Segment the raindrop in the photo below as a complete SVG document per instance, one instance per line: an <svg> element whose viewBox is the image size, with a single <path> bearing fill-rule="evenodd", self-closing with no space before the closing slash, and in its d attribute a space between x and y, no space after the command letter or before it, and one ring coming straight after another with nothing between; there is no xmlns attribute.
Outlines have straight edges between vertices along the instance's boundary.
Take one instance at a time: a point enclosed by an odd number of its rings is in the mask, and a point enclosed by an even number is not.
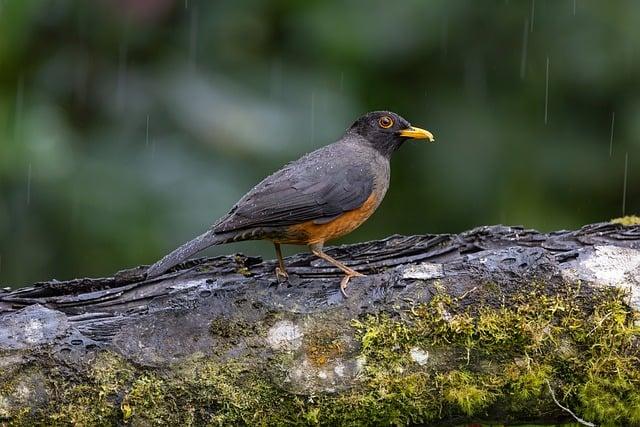
<svg viewBox="0 0 640 427"><path fill-rule="evenodd" d="M315 140L315 91L312 91L311 96L311 104L310 119L311 123L310 125L311 135L311 142L313 143Z"/></svg>
<svg viewBox="0 0 640 427"><path fill-rule="evenodd" d="M188 0L185 0L184 5L186 10L188 7Z"/></svg>
<svg viewBox="0 0 640 427"><path fill-rule="evenodd" d="M546 72L545 93L545 109L544 120L545 126L548 122L548 110L549 80L549 58L547 55L546 64Z"/></svg>
<svg viewBox="0 0 640 427"><path fill-rule="evenodd" d="M626 152L625 155L624 177L623 188L622 209L622 216L625 216L626 210L626 197L627 189L628 167L628 152Z"/></svg>
<svg viewBox="0 0 640 427"><path fill-rule="evenodd" d="M147 113L146 120L146 131L145 146L148 147L149 143L149 116Z"/></svg>
<svg viewBox="0 0 640 427"><path fill-rule="evenodd" d="M524 21L523 33L522 50L521 54L520 73L520 78L524 80L526 69L527 56L528 44L528 20L526 17Z"/></svg>
<svg viewBox="0 0 640 427"><path fill-rule="evenodd" d="M535 0L532 0L531 5L531 15L530 28L530 32L533 32L534 23L535 11Z"/></svg>
<svg viewBox="0 0 640 427"><path fill-rule="evenodd" d="M190 36L189 55L189 59L192 69L195 69L196 61L197 40L198 32L198 19L197 21L198 13L197 5L191 9Z"/></svg>
<svg viewBox="0 0 640 427"><path fill-rule="evenodd" d="M576 6L577 0L573 0L573 14L575 17L576 13Z"/></svg>
<svg viewBox="0 0 640 427"><path fill-rule="evenodd" d="M615 119L615 112L612 112L611 126L610 131L610 141L609 154L610 158L612 156L613 146L614 129Z"/></svg>
<svg viewBox="0 0 640 427"><path fill-rule="evenodd" d="M30 205L31 193L31 187L32 169L32 165L30 162L28 167L27 186L27 192L26 201L27 205Z"/></svg>

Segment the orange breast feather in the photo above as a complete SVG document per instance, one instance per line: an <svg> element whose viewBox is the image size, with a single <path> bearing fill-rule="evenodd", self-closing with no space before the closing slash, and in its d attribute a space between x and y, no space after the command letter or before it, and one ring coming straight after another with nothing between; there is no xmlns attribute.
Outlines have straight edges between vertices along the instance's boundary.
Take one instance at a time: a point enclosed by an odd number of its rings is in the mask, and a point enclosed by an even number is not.
<svg viewBox="0 0 640 427"><path fill-rule="evenodd" d="M287 233L288 237L276 240L279 243L304 244L310 244L323 242L340 237L349 233L355 229L368 219L375 210L379 204L375 193L372 193L361 207L350 211L346 212L333 220L323 224L315 224L313 220L292 226L288 228Z"/></svg>

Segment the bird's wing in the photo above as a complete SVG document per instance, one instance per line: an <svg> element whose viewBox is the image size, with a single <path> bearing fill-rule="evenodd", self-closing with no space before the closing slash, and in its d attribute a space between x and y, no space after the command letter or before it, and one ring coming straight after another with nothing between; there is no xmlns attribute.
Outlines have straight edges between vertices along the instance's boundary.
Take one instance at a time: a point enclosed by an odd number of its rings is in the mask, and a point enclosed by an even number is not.
<svg viewBox="0 0 640 427"><path fill-rule="evenodd" d="M350 148L335 144L309 154L296 161L291 163L262 181L238 202L227 215L219 220L212 229L217 233L259 227L280 227L298 224L312 220L318 223L327 222L343 213L361 207L372 193L374 179L369 164L365 161L358 161L357 153L349 152Z"/></svg>

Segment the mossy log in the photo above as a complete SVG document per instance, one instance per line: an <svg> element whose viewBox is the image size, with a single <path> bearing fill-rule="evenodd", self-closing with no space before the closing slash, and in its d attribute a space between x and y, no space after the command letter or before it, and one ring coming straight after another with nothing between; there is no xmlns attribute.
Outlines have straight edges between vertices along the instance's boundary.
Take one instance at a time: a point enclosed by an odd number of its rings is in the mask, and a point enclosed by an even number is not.
<svg viewBox="0 0 640 427"><path fill-rule="evenodd" d="M599 423L640 424L640 226L604 223L546 234L517 227L487 226L457 235L392 236L384 240L328 249L329 254L368 275L352 279L347 300L339 292L340 271L306 253L286 259L291 279L285 283L276 282L273 261L239 255L189 261L157 279L145 280L142 267L121 272L113 277L39 283L24 289L0 292L0 425L106 425L121 424L148 425L284 424L361 425L457 424L474 422L535 423L573 421L561 404L586 420Z"/></svg>

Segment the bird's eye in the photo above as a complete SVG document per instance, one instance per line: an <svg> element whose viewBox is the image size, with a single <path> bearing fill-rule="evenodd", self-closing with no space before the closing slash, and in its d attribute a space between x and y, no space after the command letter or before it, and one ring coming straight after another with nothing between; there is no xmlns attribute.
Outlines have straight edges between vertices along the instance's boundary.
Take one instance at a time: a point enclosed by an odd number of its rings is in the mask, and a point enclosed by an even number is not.
<svg viewBox="0 0 640 427"><path fill-rule="evenodd" d="M380 127L385 129L389 128L394 125L393 119L392 119L388 116L384 116L379 119L378 123Z"/></svg>

